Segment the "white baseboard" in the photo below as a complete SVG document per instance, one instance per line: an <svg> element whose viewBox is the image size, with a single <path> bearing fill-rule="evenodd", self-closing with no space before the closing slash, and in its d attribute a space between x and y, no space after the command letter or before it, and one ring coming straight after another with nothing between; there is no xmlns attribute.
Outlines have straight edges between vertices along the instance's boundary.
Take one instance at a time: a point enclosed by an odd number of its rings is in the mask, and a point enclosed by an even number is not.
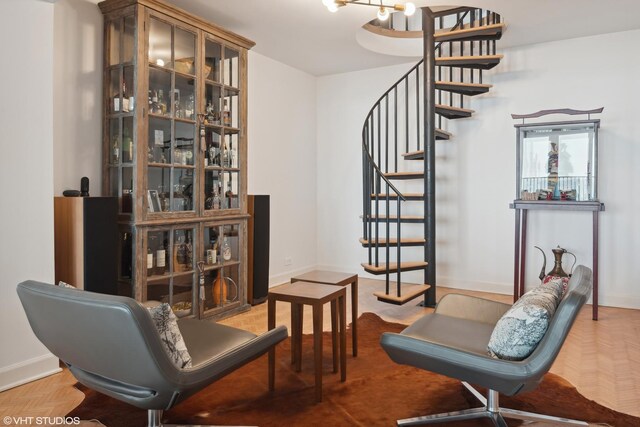
<svg viewBox="0 0 640 427"><path fill-rule="evenodd" d="M0 392L31 382L56 373L61 372L58 358L50 354L45 354L22 362L5 367L0 369Z"/></svg>
<svg viewBox="0 0 640 427"><path fill-rule="evenodd" d="M318 269L317 265L311 265L302 268L285 272L278 275L272 276L269 279L269 287L274 287L289 282L292 277L299 275Z"/></svg>

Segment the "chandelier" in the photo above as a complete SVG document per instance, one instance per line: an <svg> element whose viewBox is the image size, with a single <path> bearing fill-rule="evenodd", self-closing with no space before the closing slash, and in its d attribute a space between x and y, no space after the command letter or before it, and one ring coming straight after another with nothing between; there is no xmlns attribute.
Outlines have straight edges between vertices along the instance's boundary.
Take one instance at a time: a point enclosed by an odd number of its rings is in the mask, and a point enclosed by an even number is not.
<svg viewBox="0 0 640 427"><path fill-rule="evenodd" d="M416 10L415 4L411 2L407 2L403 4L395 4L391 5L387 4L383 4L382 0L378 2L370 0L322 0L323 4L327 7L330 12L336 12L341 7L351 4L355 5L372 6L378 8L377 16L380 21L385 21L389 18L390 14L389 10L398 11L402 11L407 16L412 16Z"/></svg>

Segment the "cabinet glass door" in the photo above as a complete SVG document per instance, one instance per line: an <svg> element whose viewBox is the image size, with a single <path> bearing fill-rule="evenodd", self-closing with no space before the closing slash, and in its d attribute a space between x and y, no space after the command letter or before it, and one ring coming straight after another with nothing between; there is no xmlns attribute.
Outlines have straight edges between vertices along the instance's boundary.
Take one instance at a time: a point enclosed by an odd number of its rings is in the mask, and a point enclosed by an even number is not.
<svg viewBox="0 0 640 427"><path fill-rule="evenodd" d="M124 214L131 214L133 206L133 170L135 163L135 137L134 126L136 103L134 94L136 89L134 77L135 58L133 54L135 19L133 15L113 19L107 25L108 51L106 55L108 64L107 69L105 87L105 96L107 119L106 141L108 162L105 187L108 195L118 197L120 201L119 213Z"/></svg>
<svg viewBox="0 0 640 427"><path fill-rule="evenodd" d="M239 273L240 261L240 224L209 225L205 224L204 229L201 255L204 262L203 269L204 275L203 302L203 315L211 314L212 310L216 310L239 303L241 299L241 286Z"/></svg>
<svg viewBox="0 0 640 427"><path fill-rule="evenodd" d="M179 316L183 316L193 314L194 282L194 260L193 256L195 229L191 228L172 228L155 229L147 231L146 248L146 300L152 300L170 304L174 312Z"/></svg>
<svg viewBox="0 0 640 427"><path fill-rule="evenodd" d="M197 94L196 61L196 33L151 17L149 28L149 40L148 63L149 68L148 97L147 178L147 195L145 204L149 213L196 211L194 202L196 180L194 179L197 153L196 146L196 98Z"/></svg>
<svg viewBox="0 0 640 427"><path fill-rule="evenodd" d="M240 102L241 98L240 81L240 52L227 46L222 42L208 36L205 41L205 58L204 62L205 72L204 108L201 132L204 137L206 147L204 159L203 202L203 212L212 215L219 211L239 210L240 206L241 154L240 139Z"/></svg>

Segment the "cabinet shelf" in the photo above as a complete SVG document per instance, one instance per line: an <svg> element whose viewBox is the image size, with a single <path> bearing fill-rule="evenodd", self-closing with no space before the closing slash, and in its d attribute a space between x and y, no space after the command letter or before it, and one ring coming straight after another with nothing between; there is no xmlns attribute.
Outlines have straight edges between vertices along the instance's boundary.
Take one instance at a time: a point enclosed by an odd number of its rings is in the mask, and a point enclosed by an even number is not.
<svg viewBox="0 0 640 427"><path fill-rule="evenodd" d="M205 272L220 269L224 267L228 267L241 264L239 260L230 260L222 263L212 264L205 264L203 268Z"/></svg>

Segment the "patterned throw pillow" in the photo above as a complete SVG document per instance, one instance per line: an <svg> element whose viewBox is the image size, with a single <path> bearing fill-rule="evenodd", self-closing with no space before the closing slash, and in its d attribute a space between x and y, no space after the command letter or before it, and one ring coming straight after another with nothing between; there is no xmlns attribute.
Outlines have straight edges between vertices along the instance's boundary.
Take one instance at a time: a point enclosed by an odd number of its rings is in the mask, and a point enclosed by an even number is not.
<svg viewBox="0 0 640 427"><path fill-rule="evenodd" d="M156 306L147 308L160 335L161 340L166 351L169 357L176 367L180 369L192 367L192 359L186 347L184 340L177 323L177 318L167 302Z"/></svg>
<svg viewBox="0 0 640 427"><path fill-rule="evenodd" d="M497 323L493 331L487 348L490 355L496 358L508 360L522 360L528 357L535 349L544 336L555 311L562 297L562 286L551 285L541 285L524 294L502 317Z"/></svg>
<svg viewBox="0 0 640 427"><path fill-rule="evenodd" d="M569 277L563 277L557 276L549 275L545 277L544 278L542 282L543 285L548 285L559 286L562 290L563 295L566 294L567 289L569 281Z"/></svg>
<svg viewBox="0 0 640 427"><path fill-rule="evenodd" d="M61 281L59 281L57 286L67 288L73 289L77 289L76 287L68 283Z"/></svg>

